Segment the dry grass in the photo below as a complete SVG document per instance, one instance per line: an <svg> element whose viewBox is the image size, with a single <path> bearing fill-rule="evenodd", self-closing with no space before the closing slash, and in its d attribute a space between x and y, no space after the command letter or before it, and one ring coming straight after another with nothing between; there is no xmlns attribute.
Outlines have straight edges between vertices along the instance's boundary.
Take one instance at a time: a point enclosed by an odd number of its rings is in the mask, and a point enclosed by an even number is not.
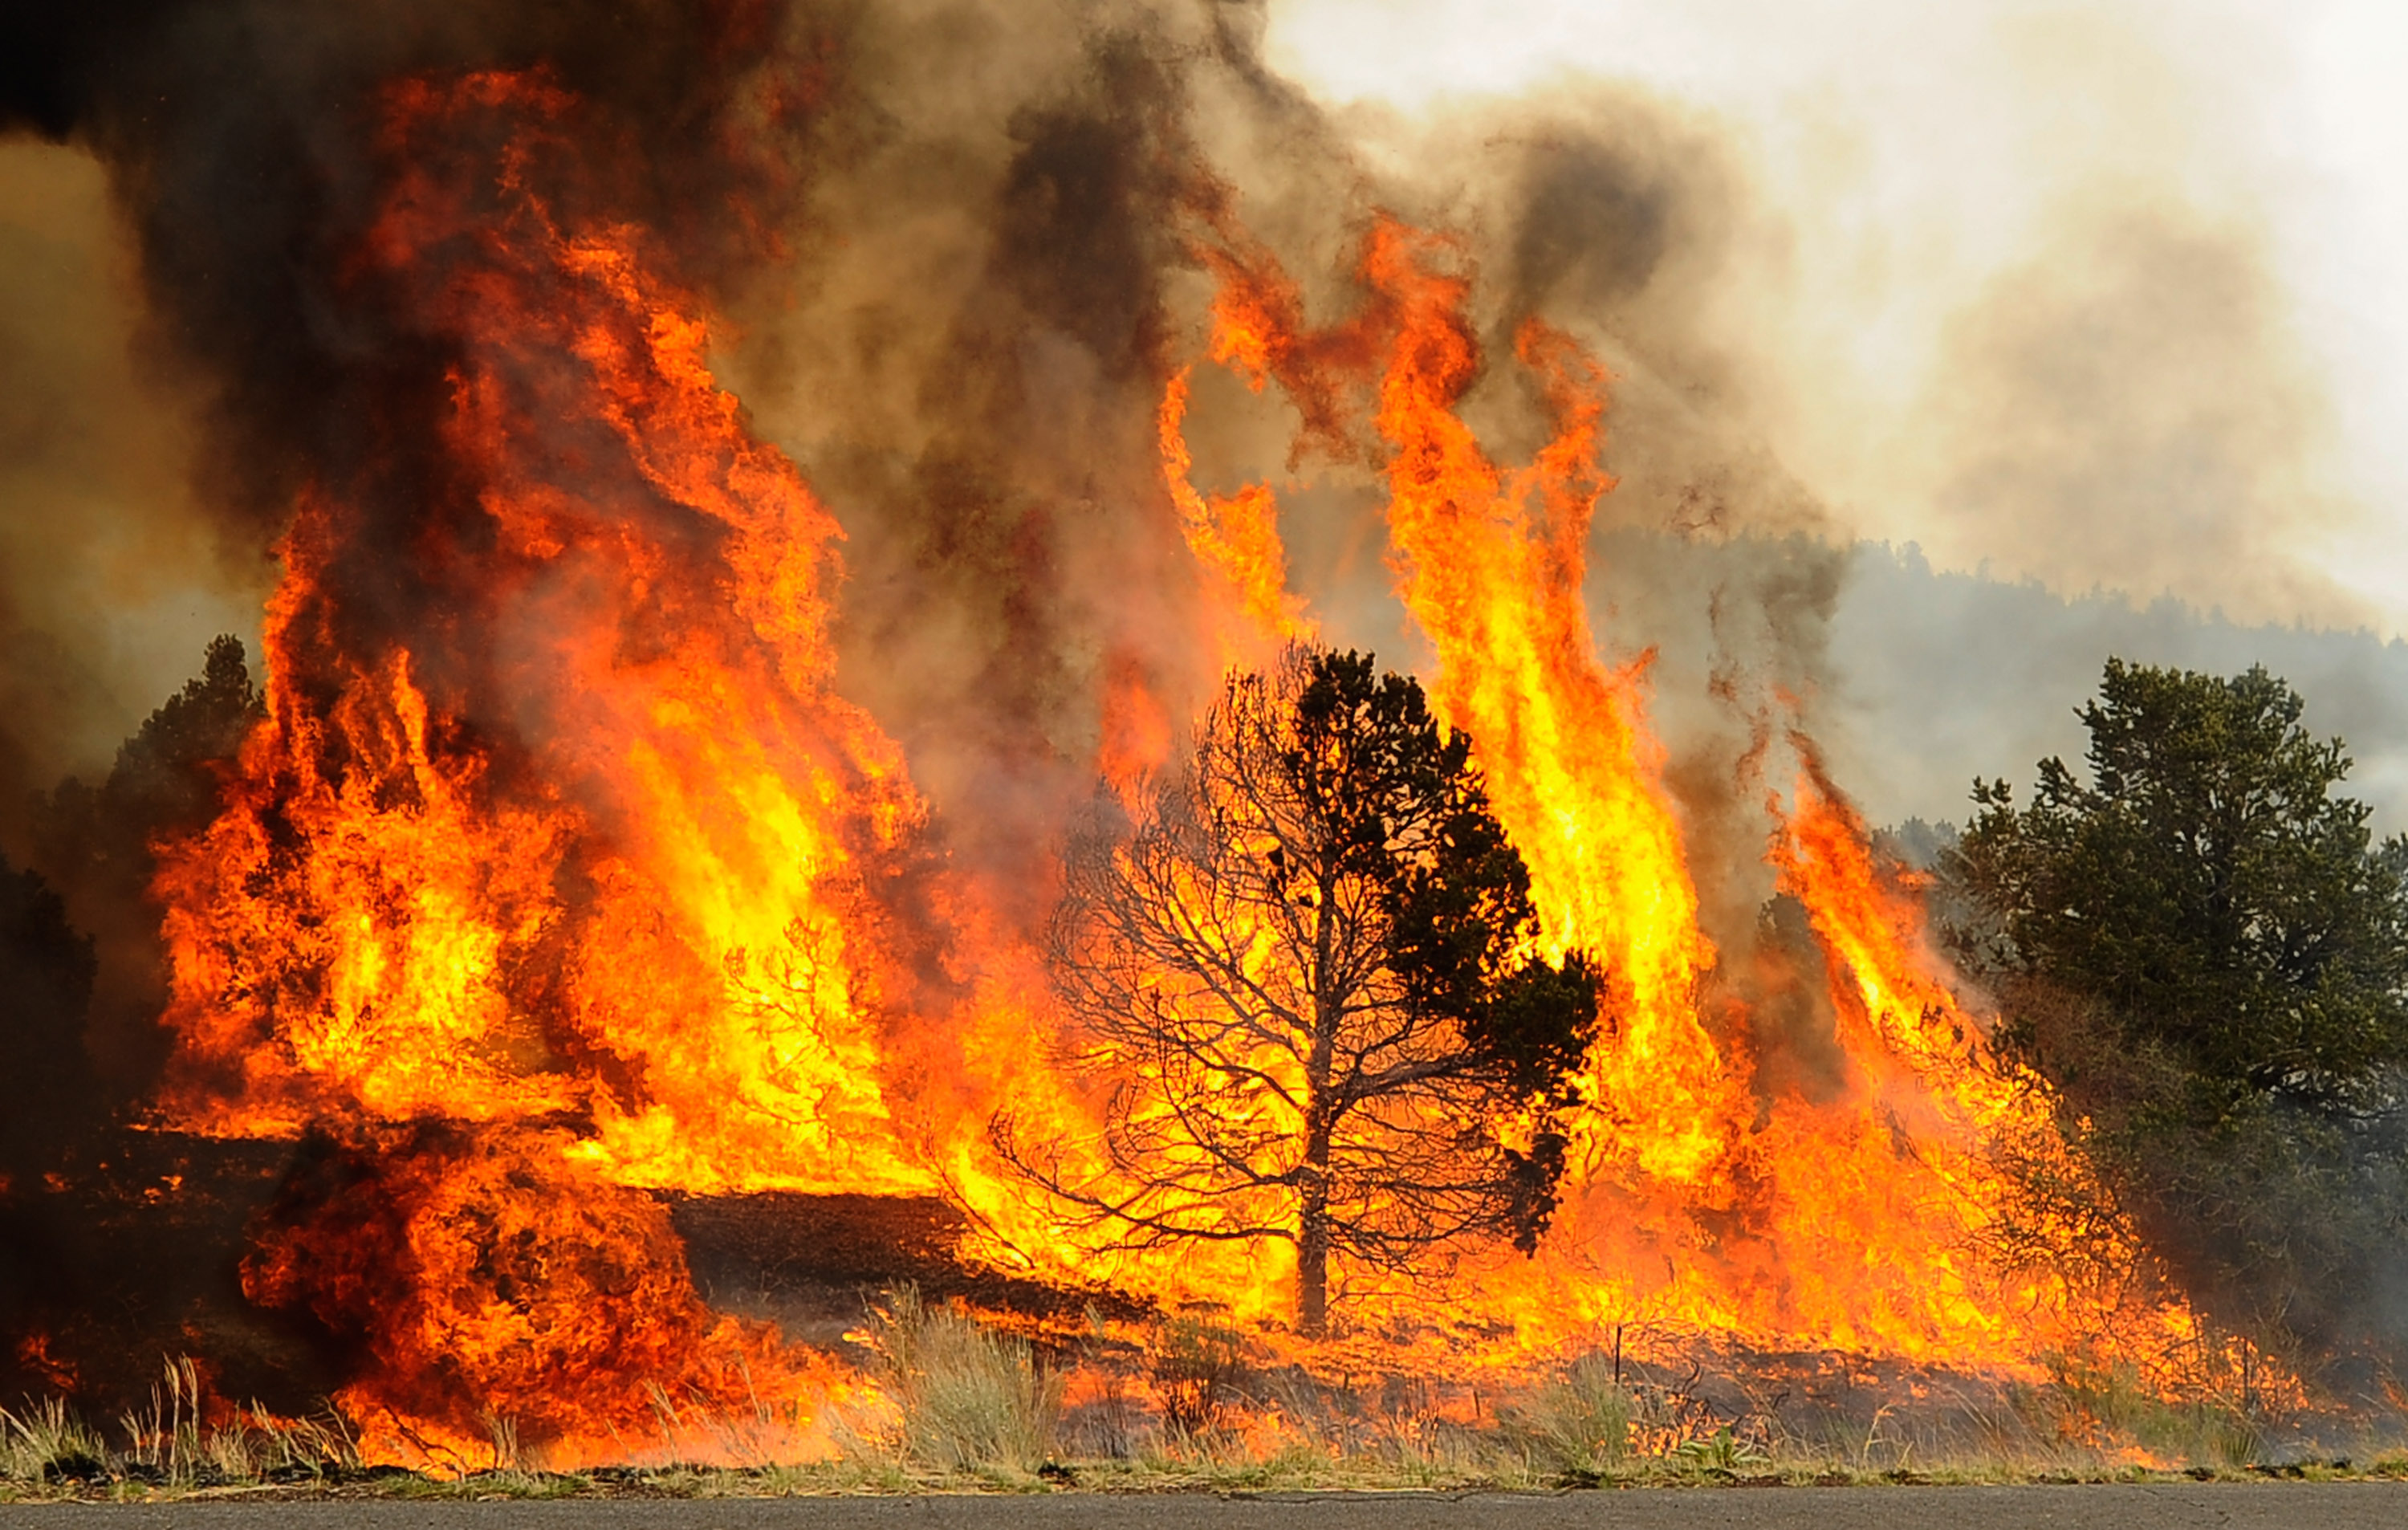
<svg viewBox="0 0 2408 1530"><path fill-rule="evenodd" d="M905 1290L881 1301L869 1334L885 1406L838 1428L838 1458L800 1465L773 1456L796 1432L698 1419L658 1395L666 1440L690 1439L746 1466L547 1472L530 1467L509 1420L490 1418L493 1466L447 1481L387 1471L371 1480L342 1420L283 1421L257 1409L204 1408L199 1377L186 1361L166 1365L147 1406L105 1437L55 1399L0 1412L0 1498L179 1495L243 1486L317 1494L525 1498L640 1493L694 1496L896 1494L913 1492L1498 1490L1756 1482L1809 1483L2100 1481L2279 1477L2408 1479L2408 1451L2393 1441L2362 1441L2345 1455L2267 1465L2265 1432L2229 1408L2152 1398L2126 1373L2066 1368L2042 1386L1824 1417L1769 1404L1717 1409L1701 1399L1700 1380L1628 1372L1606 1355L1580 1356L1466 1424L1431 1406L1431 1388L1392 1379L1353 1387L1316 1380L1293 1366L1249 1366L1241 1337L1206 1324L1163 1325L1144 1347L1068 1349L1116 1411L1109 1430L1065 1420L1063 1376L1037 1345Z"/></svg>
<svg viewBox="0 0 2408 1530"><path fill-rule="evenodd" d="M64 1400L54 1398L29 1405L22 1413L0 1408L0 1469L11 1480L22 1482L49 1484L94 1478L106 1470L105 1448L99 1437L70 1412Z"/></svg>
<svg viewBox="0 0 2408 1530"><path fill-rule="evenodd" d="M873 1314L872 1345L879 1358L879 1380L894 1411L884 1427L853 1427L850 1453L944 1473L1033 1474L1057 1453L1063 1391L1061 1376L1039 1366L1033 1346L1021 1337L988 1330L961 1309L925 1305L915 1289L907 1287L889 1294Z"/></svg>

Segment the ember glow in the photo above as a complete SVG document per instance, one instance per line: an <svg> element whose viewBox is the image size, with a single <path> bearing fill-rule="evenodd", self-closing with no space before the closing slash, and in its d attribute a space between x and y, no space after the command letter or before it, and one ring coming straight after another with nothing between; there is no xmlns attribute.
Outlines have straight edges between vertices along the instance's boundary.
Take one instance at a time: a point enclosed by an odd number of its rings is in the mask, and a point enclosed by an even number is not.
<svg viewBox="0 0 2408 1530"><path fill-rule="evenodd" d="M342 279L382 294L408 344L444 356L440 397L366 421L358 468L312 478L293 504L265 629L268 700L212 825L161 851L175 1051L154 1124L218 1138L293 1141L305 1163L243 1262L244 1293L265 1308L308 1313L351 1345L340 1402L394 1459L466 1458L492 1417L511 1418L560 1465L624 1457L667 1395L775 1424L792 1451L825 1450L837 1410L876 1406L874 1388L827 1351L703 1302L664 1195L939 1196L965 1214L957 1258L1024 1280L1230 1314L1311 1364L1314 1346L1280 1331L1296 1270L1274 1247L1128 1248L1065 1215L997 1156L990 1123L1006 1117L1104 1176L1095 1085L1078 1079L1015 874L955 857L907 750L838 684L847 510L761 436L715 369L725 325L644 227L595 210L575 188L608 172L575 94L540 68L402 78L376 96L380 197ZM1754 987L1705 930L1693 836L1651 725L1648 656L1608 663L1583 593L1612 389L1606 370L1570 332L1525 318L1506 356L1484 354L1480 273L1457 236L1366 210L1352 265L1327 276L1353 306L1323 314L1224 197L1187 194L1187 266L1211 281L1147 385L1149 478L1118 514L1157 527L1194 599L1159 614L1199 674L1251 668L1341 625L1291 581L1277 483L1208 488L1189 444L1212 368L1294 411L1289 482L1321 464L1369 467L1383 506L1394 593L1437 660L1426 680L1440 722L1469 734L1498 813L1529 866L1547 955L1600 958L1612 1022L1589 1057L1562 1209L1534 1257L1471 1248L1404 1286L1355 1271L1339 1311L1342 1343L1386 1345L1398 1368L1528 1369L1631 1325L1713 1341L2034 1375L2043 1354L2090 1347L2146 1366L2198 1338L2186 1310L2066 1274L2086 1228L2003 1224L2006 1155L2059 1155L2044 1086L1997 1061L1927 933L1914 882L1883 861L1809 740L1768 721L1744 787L1770 799L1761 879L1804 908L1842 1065L1814 1091L1760 1079ZM1106 650L1081 773L1134 802L1151 776L1180 768L1199 693L1135 651ZM1498 461L1463 412L1474 382L1501 366L1526 379L1547 428L1526 466Z"/></svg>

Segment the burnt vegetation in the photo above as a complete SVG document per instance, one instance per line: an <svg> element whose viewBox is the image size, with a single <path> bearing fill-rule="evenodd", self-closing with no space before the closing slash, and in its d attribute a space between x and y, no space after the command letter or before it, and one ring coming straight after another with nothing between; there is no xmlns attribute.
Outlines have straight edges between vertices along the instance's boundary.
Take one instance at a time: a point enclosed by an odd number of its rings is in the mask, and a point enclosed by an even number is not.
<svg viewBox="0 0 2408 1530"><path fill-rule="evenodd" d="M158 933L161 910L150 894L158 845L204 828L221 806L220 776L263 711L242 642L228 635L209 644L200 674L160 707L121 748L110 770L95 784L72 777L31 804L24 869L0 860L0 954L12 1001L0 1016L17 1078L30 1085L0 1135L10 1173L38 1173L82 1145L118 1112L146 1095L166 1048L156 1021L165 996Z"/></svg>
<svg viewBox="0 0 2408 1530"><path fill-rule="evenodd" d="M1599 973L1578 952L1556 964L1529 954L1537 927L1526 870L1491 810L1465 735L1442 733L1412 679L1377 672L1369 656L1293 649L1273 674L1234 675L1204 724L1190 765L1140 805L1133 824L1107 812L1072 845L1051 947L1057 991L1079 1027L1080 1066L1112 1080L1097 1172L1004 1118L994 1132L1006 1159L1087 1221L1136 1247L1203 1242L1292 1245L1298 1268L1296 1326L1313 1335L1329 1325L1332 1269L1427 1270L1457 1239L1503 1237L1528 1252L1553 1215L1580 1065L1599 1026Z"/></svg>
<svg viewBox="0 0 2408 1530"><path fill-rule="evenodd" d="M263 694L251 672L244 643L228 634L209 643L199 673L152 713L121 748L109 771L96 783L71 777L34 805L29 832L32 864L61 895L72 919L93 938L98 954L87 1036L92 1065L108 1105L119 1108L146 1097L165 1058L168 1039L157 1022L166 1001L165 964L158 938L162 910L151 893L159 845L201 832L222 807L222 783L249 732L265 715Z"/></svg>
<svg viewBox="0 0 2408 1530"><path fill-rule="evenodd" d="M143 722L96 783L73 777L35 799L26 817L26 868L0 865L0 1044L16 1094L0 1123L0 1328L11 1349L0 1354L0 1394L63 1389L107 1405L136 1398L156 1376L158 1358L208 1333L229 1374L263 1385L280 1370L303 1388L323 1384L313 1352L294 1347L261 1366L261 1351L277 1348L242 1300L237 1271L247 1220L273 1189L285 1147L220 1144L125 1127L136 1120L167 1051L160 908L150 894L157 846L205 827L221 807L221 777L263 710L242 642L227 635L209 644L198 674Z"/></svg>

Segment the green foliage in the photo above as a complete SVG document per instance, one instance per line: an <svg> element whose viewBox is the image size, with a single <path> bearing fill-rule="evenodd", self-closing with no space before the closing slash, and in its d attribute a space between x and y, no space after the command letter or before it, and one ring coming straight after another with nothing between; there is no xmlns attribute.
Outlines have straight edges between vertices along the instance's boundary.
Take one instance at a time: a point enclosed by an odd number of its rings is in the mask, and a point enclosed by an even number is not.
<svg viewBox="0 0 2408 1530"><path fill-rule="evenodd" d="M1728 1425L1717 1428L1713 1434L1684 1441L1672 1451L1672 1459L1684 1468L1702 1478L1724 1480L1770 1466L1770 1458L1755 1443L1740 1438Z"/></svg>
<svg viewBox="0 0 2408 1530"><path fill-rule="evenodd" d="M1058 992L1081 1028L1084 1064L1114 1083L1104 1146L1115 1174L1082 1180L999 1119L997 1147L1035 1180L1136 1246L1197 1239L1290 1242L1297 1251L1299 1329L1323 1329L1332 1259L1396 1271L1419 1267L1456 1237L1504 1237L1528 1251L1554 1213L1577 1068L1598 1028L1598 974L1583 956L1554 965L1526 955L1537 928L1526 868L1493 814L1467 737L1442 732L1411 678L1377 672L1369 655L1292 649L1274 675L1235 675L1204 724L1190 770L1161 784L1133 823L1104 818L1071 845L1051 951Z"/></svg>
<svg viewBox="0 0 2408 1530"><path fill-rule="evenodd" d="M2002 1001L2001 1043L2057 1086L2062 1124L2157 1254L2212 1311L2259 1337L2305 1337L2319 1344L2408 1334L2399 1280L2408 1257L2408 842L2372 843L2366 806L2337 793L2350 765L2338 740L2317 742L2300 727L2300 697L2260 668L2226 679L2109 662L2099 696L2079 713L2090 733L2086 783L2057 759L2042 762L2031 805L2016 809L2003 782L1975 784L1980 812L1942 866L1962 954ZM2035 1198L2061 1201L2063 1185L2032 1184Z"/></svg>
<svg viewBox="0 0 2408 1530"><path fill-rule="evenodd" d="M2185 1070L2185 1098L2157 1102L2209 1125L2267 1095L2321 1106L2353 1103L2384 1067L2408 1056L2408 841L2371 847L2366 805L2333 794L2350 765L2338 740L2315 742L2299 726L2300 696L2259 668L2229 679L2109 661L2099 698L2080 712L2090 733L2088 785L2055 758L2042 762L2032 805L2017 811L2003 782L1975 784L1980 810L1949 865L1952 874L1997 921L1985 954L1992 967L2044 979L2091 1001L2127 1044L2169 1051Z"/></svg>

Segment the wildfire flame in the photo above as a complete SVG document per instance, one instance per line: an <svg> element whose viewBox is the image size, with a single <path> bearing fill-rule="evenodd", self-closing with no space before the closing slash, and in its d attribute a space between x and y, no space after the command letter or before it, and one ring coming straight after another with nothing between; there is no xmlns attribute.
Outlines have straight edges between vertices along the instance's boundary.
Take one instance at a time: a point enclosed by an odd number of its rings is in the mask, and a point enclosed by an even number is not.
<svg viewBox="0 0 2408 1530"><path fill-rule="evenodd" d="M1220 258L1212 353L1255 384L1276 376L1297 402L1303 440L1336 436L1350 369L1367 385L1386 460L1387 515L1398 594L1439 654L1432 700L1447 722L1469 732L1498 814L1528 864L1551 955L1580 947L1607 959L1617 1032L1592 1060L1583 1165L1557 1231L1532 1265L1484 1268L1480 1289L1534 1344L1641 1317L1780 1349L1827 1348L2016 1368L2042 1351L2135 1332L2143 1347L2185 1340L2196 1331L2188 1313L2079 1289L2053 1269L2000 1268L1988 1236L2012 1194L1992 1150L2051 1154L2071 1178L2040 1081L1999 1065L1943 977L1913 888L1877 866L1864 826L1824 773L1810 739L1794 736L1805 775L1767 851L1780 891L1799 900L1828 956L1828 982L1848 1077L1836 1099L1754 1092L1743 1027L1710 1028L1707 994L1718 955L1702 928L1678 812L1662 780L1663 751L1646 726L1646 657L1615 670L1600 663L1582 594L1589 522L1611 479L1598 465L1606 378L1568 336L1530 321L1515 334L1516 357L1537 376L1555 430L1526 468L1493 464L1456 408L1483 365L1458 251L1447 241L1383 218L1371 228L1358 271L1365 308L1331 331L1306 334L1294 286L1257 252ZM1166 467L1189 465L1168 439L1184 376L1165 401Z"/></svg>
<svg viewBox="0 0 2408 1530"><path fill-rule="evenodd" d="M195 1131L318 1138L382 1208L367 1219L321 1206L267 1235L248 1269L251 1292L360 1334L366 1368L347 1396L398 1449L466 1451L479 1409L522 1414L566 1456L608 1454L638 1425L643 1384L809 1410L847 1385L825 1360L702 1308L651 1188L948 1194L978 1214L989 1255L1268 1316L1289 1272L1261 1251L1133 1255L1066 1233L991 1158L982 1127L1006 1105L1072 1146L1093 1132L1089 1095L1052 1067L1041 959L994 919L973 874L950 869L927 897L965 997L932 1011L902 971L885 895L928 818L895 743L832 687L838 522L713 378L701 304L650 270L641 231L578 216L551 194L577 104L536 75L401 83L383 103L393 189L355 263L451 360L430 416L377 422L399 438L356 481L317 482L296 506L266 626L270 703L211 828L163 854L178 1060L167 1116ZM1641 1318L1733 1334L1774 1349L1832 1348L2011 1367L2109 1326L2112 1304L2052 1271L1985 1256L2007 1194L1990 1148L2049 1139L2043 1092L1995 1064L1925 939L1914 891L1875 863L1860 823L1812 757L1767 855L1822 943L1847 1077L1829 1098L1758 1090L1736 992L1722 981L1648 710L1647 663L1602 664L1581 593L1600 469L1606 377L1568 336L1530 322L1514 341L1552 411L1555 434L1526 468L1492 463L1457 410L1482 365L1463 255L1444 239L1383 218L1366 240L1359 314L1313 330L1293 282L1225 216L1199 248L1219 279L1209 356L1295 402L1305 445L1352 451L1365 413L1383 468L1398 594L1439 656L1430 694L1443 721L1472 735L1498 813L1528 863L1550 954L1587 949L1609 967L1616 1028L1590 1060L1574 1182L1537 1260L1483 1263L1476 1305L1530 1354ZM1186 370L1169 378L1156 415L1165 497L1205 591L1198 643L1240 666L1317 629L1287 580L1272 489L1217 496L1195 487ZM1102 768L1125 792L1172 760L1182 722L1132 665L1108 665ZM2179 1309L2149 1308L2137 1320L2161 1336L2186 1331Z"/></svg>

